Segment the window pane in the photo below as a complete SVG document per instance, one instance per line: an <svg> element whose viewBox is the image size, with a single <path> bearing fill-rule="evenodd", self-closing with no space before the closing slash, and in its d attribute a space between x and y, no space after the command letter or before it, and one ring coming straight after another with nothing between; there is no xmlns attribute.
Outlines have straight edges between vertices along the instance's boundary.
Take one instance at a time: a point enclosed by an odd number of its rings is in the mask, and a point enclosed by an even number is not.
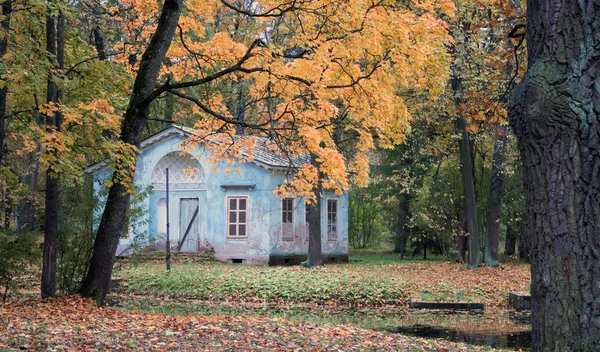
<svg viewBox="0 0 600 352"><path fill-rule="evenodd" d="M244 224L240 225L239 226L239 236L246 236L246 225L242 225Z"/></svg>
<svg viewBox="0 0 600 352"><path fill-rule="evenodd" d="M282 211L282 222L285 223L286 223L287 220L286 211Z"/></svg>
<svg viewBox="0 0 600 352"><path fill-rule="evenodd" d="M288 208L287 207L288 204L287 199L283 199L282 202L282 210L283 212L287 211Z"/></svg>
<svg viewBox="0 0 600 352"><path fill-rule="evenodd" d="M234 236L238 235L236 233L236 225L234 224L230 224L229 227L229 236Z"/></svg>
<svg viewBox="0 0 600 352"><path fill-rule="evenodd" d="M229 220L230 223L236 223L237 219L236 221L236 213L235 211L231 211L230 213Z"/></svg>
<svg viewBox="0 0 600 352"><path fill-rule="evenodd" d="M239 214L239 221L237 222L242 223L246 223L246 212L244 212L240 211Z"/></svg>
<svg viewBox="0 0 600 352"><path fill-rule="evenodd" d="M286 222L291 223L293 223L293 212L291 211L287 213L288 215L288 219L287 219L288 221Z"/></svg>
<svg viewBox="0 0 600 352"><path fill-rule="evenodd" d="M230 198L229 205L230 210L236 210L237 208L237 199L233 198Z"/></svg>
<svg viewBox="0 0 600 352"><path fill-rule="evenodd" d="M242 210L246 210L246 200L245 198L241 198L240 200L239 198L239 209Z"/></svg>

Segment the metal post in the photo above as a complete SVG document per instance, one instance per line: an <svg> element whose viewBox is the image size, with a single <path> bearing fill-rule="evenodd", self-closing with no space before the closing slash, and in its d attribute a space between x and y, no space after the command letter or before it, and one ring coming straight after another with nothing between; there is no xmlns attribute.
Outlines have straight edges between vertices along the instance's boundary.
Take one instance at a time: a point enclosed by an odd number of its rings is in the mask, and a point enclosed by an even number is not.
<svg viewBox="0 0 600 352"><path fill-rule="evenodd" d="M170 239L170 231L169 208L169 170L167 167L165 171L166 173L166 225L167 229L166 248L166 270L169 271L170 269L171 260Z"/></svg>

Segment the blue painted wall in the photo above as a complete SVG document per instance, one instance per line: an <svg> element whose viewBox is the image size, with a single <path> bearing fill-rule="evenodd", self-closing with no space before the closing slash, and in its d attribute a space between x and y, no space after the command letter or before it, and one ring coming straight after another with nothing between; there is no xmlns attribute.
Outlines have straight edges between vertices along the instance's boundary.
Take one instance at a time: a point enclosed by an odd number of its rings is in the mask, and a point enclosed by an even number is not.
<svg viewBox="0 0 600 352"><path fill-rule="evenodd" d="M176 245L178 240L184 234L179 234L179 206L181 198L199 198L199 244L203 246L210 244L214 249L216 258L225 261L240 259L249 264L267 264L270 255L306 254L308 246L307 234L305 224L305 204L301 198L294 199L294 241L282 241L282 199L276 196L274 190L285 181L286 175L281 172L273 171L253 163L239 163L233 166L239 168L238 172L225 172L231 165L220 162L215 168L209 164L209 153L202 148L198 148L191 153L199 162L205 177L205 182L199 189L170 191L169 197L171 246ZM348 254L348 203L347 194L338 195L326 193L322 203L322 241L324 254ZM144 244L151 243L158 249L164 248L164 237L157 236L158 220L158 204L160 199L165 197L164 190L155 190L139 201L137 205L143 214L131 223L128 238L121 239L117 254L130 252L135 236L144 237ZM135 183L137 189L146 189L151 186L153 170L161 158L172 152L182 151L181 142L186 138L180 129L172 128L176 133L165 134L164 139L156 141L142 148L136 170ZM227 196L248 196L248 237L243 239L233 239L226 236ZM338 240L328 240L327 231L327 199L338 199ZM107 167L93 169L95 194L101 196L105 181L111 174ZM253 188L240 189L224 188L223 185L254 185ZM95 215L100 217L102 209L98 209Z"/></svg>

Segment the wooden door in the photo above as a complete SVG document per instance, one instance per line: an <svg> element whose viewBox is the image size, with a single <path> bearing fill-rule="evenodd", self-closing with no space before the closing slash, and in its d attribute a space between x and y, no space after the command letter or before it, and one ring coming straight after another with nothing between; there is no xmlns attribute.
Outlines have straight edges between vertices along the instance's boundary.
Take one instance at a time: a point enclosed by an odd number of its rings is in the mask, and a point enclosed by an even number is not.
<svg viewBox="0 0 600 352"><path fill-rule="evenodd" d="M188 252L197 252L198 248L199 232L199 202L198 198L180 198L179 209L180 218L179 225L179 242L184 241L181 245L181 251Z"/></svg>

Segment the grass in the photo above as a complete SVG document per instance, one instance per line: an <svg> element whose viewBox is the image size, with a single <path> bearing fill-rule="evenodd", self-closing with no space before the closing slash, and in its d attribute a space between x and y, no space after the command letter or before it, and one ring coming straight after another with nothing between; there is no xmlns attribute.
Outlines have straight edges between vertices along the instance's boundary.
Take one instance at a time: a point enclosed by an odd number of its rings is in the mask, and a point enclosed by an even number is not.
<svg viewBox="0 0 600 352"><path fill-rule="evenodd" d="M161 259L148 262L126 262L118 264L114 276L124 280L118 291L126 294L232 302L268 302L282 305L299 304L312 304L363 307L377 307L384 306L405 307L411 299L424 301L483 302L488 310L507 309L507 293L512 292L525 292L530 282L528 265L507 264L500 268L483 267L469 271L462 265L444 262L400 261L397 255L361 254L351 256L350 260L360 260L346 264L338 264L309 269L300 266L288 267L241 266L203 260L174 261L171 272L165 272Z"/></svg>

